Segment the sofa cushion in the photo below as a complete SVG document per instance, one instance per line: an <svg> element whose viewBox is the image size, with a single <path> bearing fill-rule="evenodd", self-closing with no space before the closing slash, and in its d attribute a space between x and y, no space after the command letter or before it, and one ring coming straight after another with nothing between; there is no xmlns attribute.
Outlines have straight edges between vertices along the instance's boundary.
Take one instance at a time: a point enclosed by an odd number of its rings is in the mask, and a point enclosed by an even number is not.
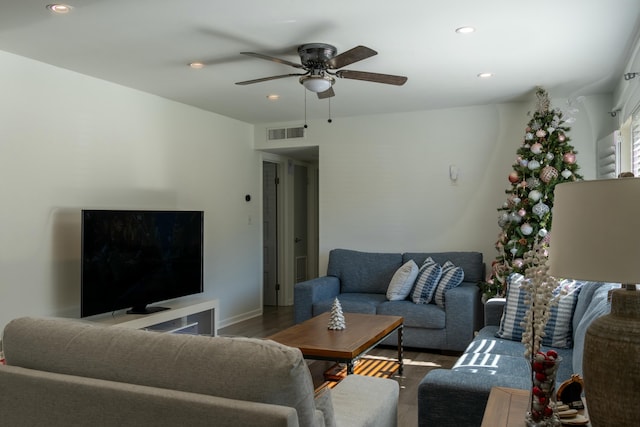
<svg viewBox="0 0 640 427"><path fill-rule="evenodd" d="M591 323L597 318L610 313L611 306L608 297L610 290L619 288L620 284L603 284L593 289L592 296L574 332L574 346L573 371L582 375L582 357L584 353L584 344L586 332Z"/></svg>
<svg viewBox="0 0 640 427"><path fill-rule="evenodd" d="M431 258L427 258L420 267L411 295L412 301L417 304L427 304L432 300L434 292L436 291L438 283L442 274L442 267Z"/></svg>
<svg viewBox="0 0 640 427"><path fill-rule="evenodd" d="M550 315L544 330L545 334L542 341L542 345L558 348L571 348L573 339L572 316L578 297L583 282L568 280L562 280L553 294L558 294L562 289L566 293L560 297L558 304L552 307ZM506 303L500 324L500 328L495 336L499 338L521 341L524 330L522 323L529 305L526 301L527 294L521 286L525 278L519 274L514 274L509 277Z"/></svg>
<svg viewBox="0 0 640 427"><path fill-rule="evenodd" d="M583 317L589 306L592 302L594 294L601 286L608 285L611 289L611 284L600 282L594 282L586 281L583 285L580 292L576 306L574 310L573 321L572 319L574 332L576 330Z"/></svg>
<svg viewBox="0 0 640 427"><path fill-rule="evenodd" d="M105 327L86 322L63 319L22 318L11 321L4 329L3 347L7 364L45 371L190 392L235 399L289 406L297 409L300 425L316 425L316 412L311 375L299 349L289 347L267 340L242 338L210 337L176 334L163 334L117 327Z"/></svg>
<svg viewBox="0 0 640 427"><path fill-rule="evenodd" d="M496 353L464 353L456 362L452 369L455 371L469 372L475 375L501 375L520 376L524 378L530 377L531 373L530 364L524 356L513 356Z"/></svg>
<svg viewBox="0 0 640 427"><path fill-rule="evenodd" d="M430 257L438 264L443 265L446 261L450 261L457 266L461 266L464 271L466 281L476 283L480 282L484 280L484 265L482 253L469 251L465 252L440 252L436 253L410 252L404 253L402 257L404 262L413 259L420 267L426 258Z"/></svg>
<svg viewBox="0 0 640 427"><path fill-rule="evenodd" d="M446 321L445 310L433 304L414 304L412 301L406 300L404 301L387 301L380 304L377 308L377 314L384 315L402 316L404 318L403 323L405 327L411 327L433 329L444 329L446 326Z"/></svg>
<svg viewBox="0 0 640 427"><path fill-rule="evenodd" d="M344 312L370 314L376 314L377 306L381 303L386 301L386 294L344 293L337 296ZM313 305L313 315L315 316L324 312L330 311L334 300L333 298L320 301Z"/></svg>
<svg viewBox="0 0 640 427"><path fill-rule="evenodd" d="M340 293L376 293L385 295L390 281L397 269L403 264L401 253L380 253L362 252L344 249L332 249L329 254L329 260L327 270L327 275L339 277L341 285Z"/></svg>
<svg viewBox="0 0 640 427"><path fill-rule="evenodd" d="M410 294L419 271L417 264L413 260L409 260L398 269L394 274L387 289L386 296L389 301L405 300L409 294Z"/></svg>
<svg viewBox="0 0 640 427"><path fill-rule="evenodd" d="M445 294L448 290L460 285L464 279L464 271L461 267L457 267L450 261L446 261L442 267L442 274L435 291L433 299L436 304L437 305L443 308L445 307Z"/></svg>

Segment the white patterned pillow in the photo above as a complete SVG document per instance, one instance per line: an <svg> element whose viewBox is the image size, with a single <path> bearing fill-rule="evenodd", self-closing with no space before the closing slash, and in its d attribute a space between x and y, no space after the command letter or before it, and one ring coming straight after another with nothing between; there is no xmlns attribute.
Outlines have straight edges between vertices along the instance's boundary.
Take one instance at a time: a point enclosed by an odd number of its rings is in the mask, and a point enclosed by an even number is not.
<svg viewBox="0 0 640 427"><path fill-rule="evenodd" d="M386 296L389 301L405 300L411 291L419 271L417 264L413 260L409 260L396 271L393 276L387 289Z"/></svg>
<svg viewBox="0 0 640 427"><path fill-rule="evenodd" d="M438 264L430 257L428 257L420 268L416 279L414 287L411 293L411 298L414 303L419 304L427 304L432 298L442 273L442 267Z"/></svg>
<svg viewBox="0 0 640 427"><path fill-rule="evenodd" d="M460 267L455 266L451 261L446 261L442 268L442 274L437 286L433 297L435 302L439 307L444 308L445 306L445 292L460 285L464 279L464 270Z"/></svg>
<svg viewBox="0 0 640 427"><path fill-rule="evenodd" d="M560 297L558 304L551 308L551 313L544 331L542 345L559 348L570 348L573 344L572 318L580 290L585 282L566 280L560 282L554 293L555 296L564 289L565 294ZM522 323L528 307L525 301L526 293L521 289L521 285L525 278L520 274L515 273L509 276L506 303L498 332L495 337L517 341L521 341L524 328Z"/></svg>

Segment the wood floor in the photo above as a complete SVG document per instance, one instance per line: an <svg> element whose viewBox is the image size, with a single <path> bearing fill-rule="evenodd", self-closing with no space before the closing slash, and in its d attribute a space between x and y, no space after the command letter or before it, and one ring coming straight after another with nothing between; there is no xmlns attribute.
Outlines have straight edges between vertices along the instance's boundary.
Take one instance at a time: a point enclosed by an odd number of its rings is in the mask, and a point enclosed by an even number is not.
<svg viewBox="0 0 640 427"><path fill-rule="evenodd" d="M398 412L398 427L416 427L418 423L417 396L418 385L427 372L436 368L451 368L458 356L446 355L436 352L428 352L405 348L404 355L404 375L392 377L400 384L400 392ZM293 307L265 307L263 316L257 317L218 330L219 335L253 337L262 339L294 324L293 317ZM369 354L373 356L395 358L398 351L392 347L379 347L372 350ZM310 369L314 378L318 377L327 367L326 362L310 361Z"/></svg>

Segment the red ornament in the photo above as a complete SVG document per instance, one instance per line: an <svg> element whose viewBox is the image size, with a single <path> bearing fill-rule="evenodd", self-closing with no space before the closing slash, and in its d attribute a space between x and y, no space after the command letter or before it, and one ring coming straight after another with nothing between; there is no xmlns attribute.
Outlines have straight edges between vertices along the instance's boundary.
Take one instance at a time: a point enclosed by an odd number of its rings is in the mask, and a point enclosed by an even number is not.
<svg viewBox="0 0 640 427"><path fill-rule="evenodd" d="M508 178L511 183L515 183L519 181L518 173L516 171L512 171L509 175L509 177Z"/></svg>

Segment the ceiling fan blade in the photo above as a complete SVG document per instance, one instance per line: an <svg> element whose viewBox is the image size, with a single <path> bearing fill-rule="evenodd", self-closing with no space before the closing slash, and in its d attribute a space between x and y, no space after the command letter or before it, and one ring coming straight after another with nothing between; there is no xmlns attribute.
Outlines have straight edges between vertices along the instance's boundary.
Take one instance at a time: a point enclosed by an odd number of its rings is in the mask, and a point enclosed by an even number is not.
<svg viewBox="0 0 640 427"><path fill-rule="evenodd" d="M291 66L297 68L305 68L300 64L294 63L287 60L282 59L262 54L253 52L240 52L241 54L258 58L282 64Z"/></svg>
<svg viewBox="0 0 640 427"><path fill-rule="evenodd" d="M272 80L290 77L293 76L303 76L307 74L305 73L291 73L293 74L288 74L272 76L268 77L250 80L238 82L234 83L237 85L247 85Z"/></svg>
<svg viewBox="0 0 640 427"><path fill-rule="evenodd" d="M332 87L330 87L330 88L323 92L316 93L319 99L324 99L329 98L335 96L335 93Z"/></svg>
<svg viewBox="0 0 640 427"><path fill-rule="evenodd" d="M388 84L401 86L407 81L407 77L403 76L392 75L376 73L358 71L342 70L338 70L335 75L338 77L342 78L360 80Z"/></svg>
<svg viewBox="0 0 640 427"><path fill-rule="evenodd" d="M328 69L338 69L359 61L363 60L372 56L377 55L377 52L367 47L359 45L349 50L337 55L326 62Z"/></svg>

